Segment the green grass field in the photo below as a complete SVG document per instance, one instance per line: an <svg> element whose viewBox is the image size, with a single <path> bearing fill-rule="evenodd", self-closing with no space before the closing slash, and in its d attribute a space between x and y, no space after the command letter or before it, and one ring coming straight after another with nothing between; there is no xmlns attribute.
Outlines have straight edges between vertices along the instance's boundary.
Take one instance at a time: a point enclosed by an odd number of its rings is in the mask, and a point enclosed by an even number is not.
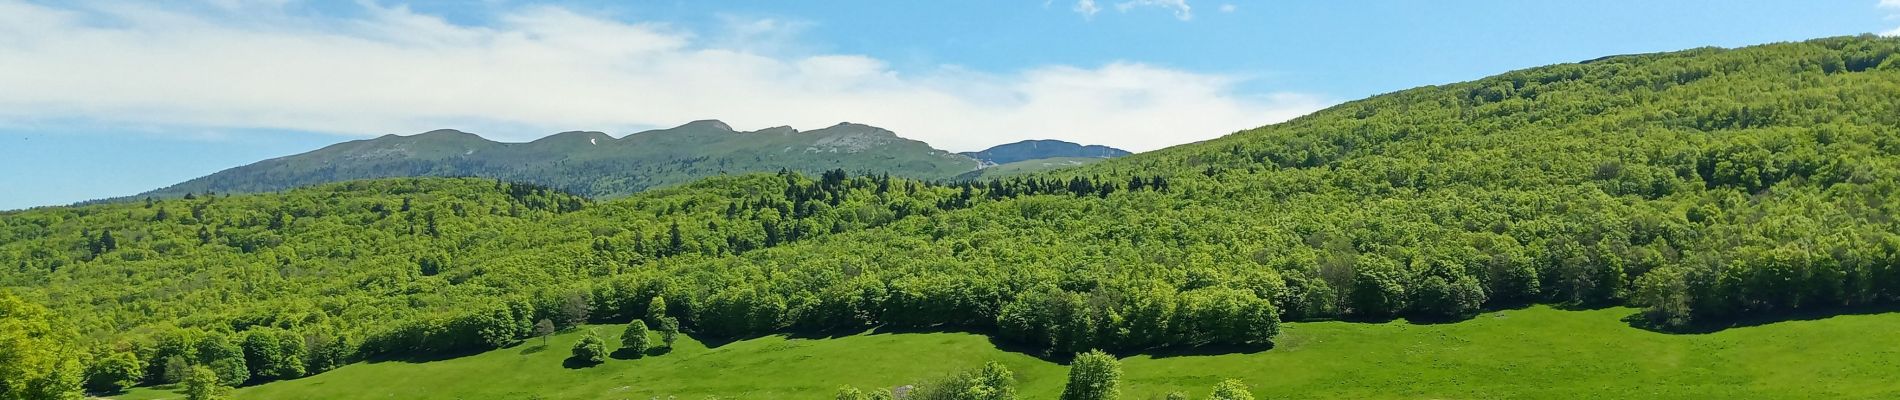
<svg viewBox="0 0 1900 400"><path fill-rule="evenodd" d="M1329 322L1288 324L1275 349L1247 354L1124 358L1124 399L1149 399L1177 389L1201 397L1221 377L1241 377L1264 399L1500 399L1649 398L1683 399L1844 398L1900 398L1900 314L1851 315L1811 321L1794 321L1694 335L1661 334L1632 328L1621 321L1632 309L1568 311L1539 307L1486 314L1466 322L1432 325ZM478 355L428 363L389 362L357 364L313 377L243 388L234 393L237 399L643 399L656 398L827 399L840 384L868 387L900 385L997 360L1015 371L1025 399L1055 399L1067 375L1064 366L996 349L986 337L966 334L867 334L831 339L762 338L710 348L684 339L673 353L636 360L613 360L593 368L569 369L561 364L579 333L556 335L542 351L539 340ZM120 399L157 399L182 397L167 391L139 389ZM599 326L602 335L617 338L619 326Z"/></svg>

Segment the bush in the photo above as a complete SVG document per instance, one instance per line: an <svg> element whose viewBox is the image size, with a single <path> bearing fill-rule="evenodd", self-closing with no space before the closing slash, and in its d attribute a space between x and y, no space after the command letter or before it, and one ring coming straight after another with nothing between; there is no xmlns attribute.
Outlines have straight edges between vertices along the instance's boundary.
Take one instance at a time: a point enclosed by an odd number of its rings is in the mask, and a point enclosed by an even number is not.
<svg viewBox="0 0 1900 400"><path fill-rule="evenodd" d="M572 359L586 363L597 364L605 361L605 357L607 353L605 349L605 343L594 330L590 330L572 347Z"/></svg>
<svg viewBox="0 0 1900 400"><path fill-rule="evenodd" d="M1253 395L1249 392L1244 383L1236 379L1226 379L1215 386L1208 400L1254 400Z"/></svg>

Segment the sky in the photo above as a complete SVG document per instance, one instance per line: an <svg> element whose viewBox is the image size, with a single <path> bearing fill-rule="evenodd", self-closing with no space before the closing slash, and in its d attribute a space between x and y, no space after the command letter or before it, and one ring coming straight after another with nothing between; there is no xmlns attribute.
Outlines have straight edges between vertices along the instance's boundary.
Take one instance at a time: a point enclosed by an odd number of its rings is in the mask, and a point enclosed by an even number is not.
<svg viewBox="0 0 1900 400"><path fill-rule="evenodd" d="M525 141L565 130L596 130L618 135L718 118L743 131L785 125L811 130L847 121L880 126L950 151L968 151L1020 140L1049 138L1147 151L1290 119L1337 103L1396 90L1476 79L1516 69L1623 54L1748 45L1867 33L1900 35L1900 0L1753 1L1749 0L1453 1L966 0L933 2L873 0L598 1L288 0L48 1L0 0L0 211L135 194L240 165L358 139L452 127L502 141Z"/></svg>

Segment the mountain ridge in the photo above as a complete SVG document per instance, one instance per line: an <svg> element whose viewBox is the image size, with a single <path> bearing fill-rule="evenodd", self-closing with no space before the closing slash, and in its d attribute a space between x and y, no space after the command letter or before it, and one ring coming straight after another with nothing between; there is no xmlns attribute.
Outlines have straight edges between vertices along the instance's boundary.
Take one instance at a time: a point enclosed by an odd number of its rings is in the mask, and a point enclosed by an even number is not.
<svg viewBox="0 0 1900 400"><path fill-rule="evenodd" d="M1102 145L1082 145L1077 143L1053 139L1032 139L990 147L986 150L959 153L982 161L989 165L1000 165L1038 159L1065 158L1115 158L1134 154L1125 150Z"/></svg>
<svg viewBox="0 0 1900 400"><path fill-rule="evenodd" d="M561 132L524 142L500 142L458 129L436 129L409 135L387 135L332 144L315 150L235 167L126 198L173 197L202 192L236 193L267 192L345 180L422 176L491 178L544 185L594 197L611 197L721 174L788 170L812 173L835 169L929 180L949 180L998 164L939 149L880 127L846 121L822 128L802 131L786 125L743 132L718 119L700 119L669 128L645 130L618 137L599 131L577 130ZM1094 154L1113 155L1115 151L1097 150Z"/></svg>

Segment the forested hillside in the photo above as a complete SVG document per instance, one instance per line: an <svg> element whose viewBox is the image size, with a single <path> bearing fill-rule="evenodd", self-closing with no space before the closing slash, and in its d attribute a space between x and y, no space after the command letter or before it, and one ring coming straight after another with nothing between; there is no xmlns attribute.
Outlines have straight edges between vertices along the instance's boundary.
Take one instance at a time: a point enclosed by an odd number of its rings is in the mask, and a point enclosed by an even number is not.
<svg viewBox="0 0 1900 400"><path fill-rule="evenodd" d="M1277 267L1288 285L1284 310L1291 317L1416 315L1464 316L1482 306L1535 302L1599 305L1625 303L1649 306L1649 321L1667 327L1727 324L1736 317L1891 303L1900 298L1900 231L1893 218L1900 168L1900 39L1863 36L1725 50L1715 49L1613 57L1513 72L1472 82L1414 89L1345 104L1286 123L1088 167L1067 174L1113 176L1169 170L1189 208L1216 210L1246 232L1205 242Z"/></svg>
<svg viewBox="0 0 1900 400"><path fill-rule="evenodd" d="M601 203L542 187L475 179L411 179L349 182L268 195L210 196L0 213L0 280L11 293L53 309L59 325L78 331L93 388L173 381L170 365L210 365L227 384L295 378L361 359L449 356L531 338L540 319L564 325L672 317L698 338L735 338L775 332L848 332L874 327L985 332L1039 354L1059 356L1096 348L1123 353L1184 348L1255 349L1271 345L1279 320L1371 319L1457 320L1487 309L1532 303L1647 306L1641 323L1661 329L1717 328L1741 318L1894 304L1900 293L1900 228L1892 218L1900 159L1900 39L1864 37L1617 57L1512 72L1478 81L1414 89L1345 104L1302 118L1209 141L1044 174L948 186L834 170L813 178L792 172L715 178ZM646 315L655 298L667 315Z"/></svg>

